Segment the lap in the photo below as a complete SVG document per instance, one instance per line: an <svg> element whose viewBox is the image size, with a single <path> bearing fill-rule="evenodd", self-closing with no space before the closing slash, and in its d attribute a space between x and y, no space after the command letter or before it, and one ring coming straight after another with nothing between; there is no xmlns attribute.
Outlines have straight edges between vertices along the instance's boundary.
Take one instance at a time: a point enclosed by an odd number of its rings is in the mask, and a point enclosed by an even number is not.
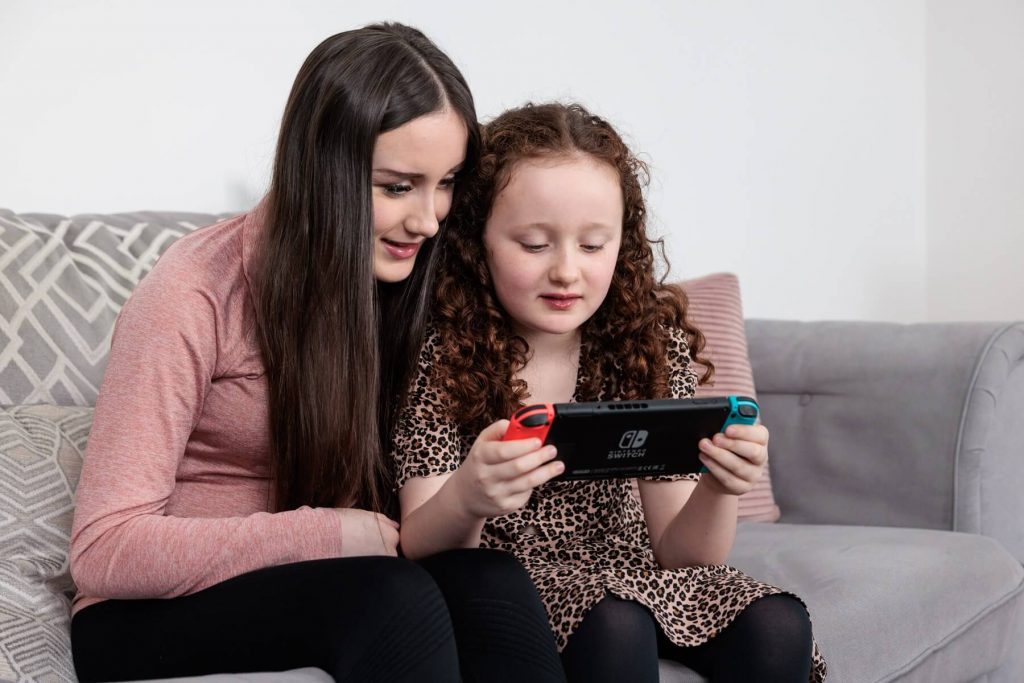
<svg viewBox="0 0 1024 683"><path fill-rule="evenodd" d="M407 618L450 638L451 628L441 594L427 572L408 560L386 557L360 557L311 561L270 567L235 577L197 593L171 599L109 600L85 608L72 619L72 645L76 668L83 679L167 677L226 671L239 672L272 671L316 665L329 671L339 666L339 658L356 662L372 647L382 630Z"/></svg>

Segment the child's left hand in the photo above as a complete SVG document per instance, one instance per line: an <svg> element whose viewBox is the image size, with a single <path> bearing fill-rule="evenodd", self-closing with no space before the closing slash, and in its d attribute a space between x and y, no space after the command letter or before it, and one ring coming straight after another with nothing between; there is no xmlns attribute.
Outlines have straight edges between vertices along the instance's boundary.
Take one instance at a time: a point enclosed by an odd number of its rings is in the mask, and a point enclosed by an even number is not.
<svg viewBox="0 0 1024 683"><path fill-rule="evenodd" d="M724 433L715 434L712 439L702 439L699 444L700 459L712 476L705 475L701 478L721 493L738 496L751 490L755 484L762 476L767 459L768 430L762 425L745 425L735 424L729 426Z"/></svg>

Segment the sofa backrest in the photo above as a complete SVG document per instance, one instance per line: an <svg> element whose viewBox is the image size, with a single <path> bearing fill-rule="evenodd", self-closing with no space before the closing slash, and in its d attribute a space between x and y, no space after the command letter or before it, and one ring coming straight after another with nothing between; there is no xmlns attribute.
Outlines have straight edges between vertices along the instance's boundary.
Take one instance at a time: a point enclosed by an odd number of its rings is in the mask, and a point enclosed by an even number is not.
<svg viewBox="0 0 1024 683"><path fill-rule="evenodd" d="M772 320L747 320L751 360L765 422L771 426L771 458L774 489L785 522L926 528L979 533L996 538L1013 554L1024 562L1024 460L1021 456L1024 415L1024 323L983 322L908 324L873 322L799 322Z"/></svg>

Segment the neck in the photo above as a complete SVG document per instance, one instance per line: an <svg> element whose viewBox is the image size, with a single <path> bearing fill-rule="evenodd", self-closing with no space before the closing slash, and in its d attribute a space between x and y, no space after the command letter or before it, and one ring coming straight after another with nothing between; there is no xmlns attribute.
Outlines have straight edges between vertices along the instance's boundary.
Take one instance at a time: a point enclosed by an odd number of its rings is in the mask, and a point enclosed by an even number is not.
<svg viewBox="0 0 1024 683"><path fill-rule="evenodd" d="M536 403L561 403L571 401L574 394L577 380L581 336L578 329L566 334L520 333L526 340L530 349L526 366L517 374L517 378L527 382L529 401Z"/></svg>
<svg viewBox="0 0 1024 683"><path fill-rule="evenodd" d="M581 334L578 328L566 333L556 334L533 331L517 330L517 333L525 339L530 349L530 360L539 359L557 359L574 358L578 355L581 338Z"/></svg>

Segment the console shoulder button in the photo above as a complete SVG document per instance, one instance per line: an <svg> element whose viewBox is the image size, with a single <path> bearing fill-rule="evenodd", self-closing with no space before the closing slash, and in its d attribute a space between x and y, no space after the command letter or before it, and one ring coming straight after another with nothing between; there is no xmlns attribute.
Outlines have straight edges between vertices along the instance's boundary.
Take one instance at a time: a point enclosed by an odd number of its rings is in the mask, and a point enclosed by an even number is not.
<svg viewBox="0 0 1024 683"><path fill-rule="evenodd" d="M526 427L536 427L544 425L548 423L548 417L546 413L535 413L537 414L529 415L521 420L521 424Z"/></svg>
<svg viewBox="0 0 1024 683"><path fill-rule="evenodd" d="M528 405L516 411L514 415L515 418L518 418L530 412L537 410L546 410L546 405L542 404L531 404L533 405Z"/></svg>

